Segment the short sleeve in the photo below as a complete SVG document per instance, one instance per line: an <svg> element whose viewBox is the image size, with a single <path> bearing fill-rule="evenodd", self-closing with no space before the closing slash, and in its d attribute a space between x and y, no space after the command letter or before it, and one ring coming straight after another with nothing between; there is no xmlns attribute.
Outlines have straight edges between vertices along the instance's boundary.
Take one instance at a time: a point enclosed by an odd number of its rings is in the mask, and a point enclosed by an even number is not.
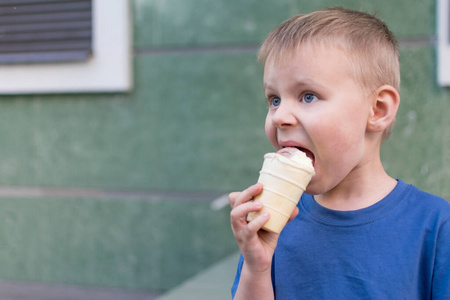
<svg viewBox="0 0 450 300"><path fill-rule="evenodd" d="M435 265L434 270L432 288L432 300L439 300L450 299L450 217L442 224L439 231L438 236L436 251Z"/></svg>
<svg viewBox="0 0 450 300"><path fill-rule="evenodd" d="M238 263L237 270L234 282L232 286L231 291L232 299L234 299L239 283L241 274L242 268L244 262L245 261L241 253Z"/></svg>

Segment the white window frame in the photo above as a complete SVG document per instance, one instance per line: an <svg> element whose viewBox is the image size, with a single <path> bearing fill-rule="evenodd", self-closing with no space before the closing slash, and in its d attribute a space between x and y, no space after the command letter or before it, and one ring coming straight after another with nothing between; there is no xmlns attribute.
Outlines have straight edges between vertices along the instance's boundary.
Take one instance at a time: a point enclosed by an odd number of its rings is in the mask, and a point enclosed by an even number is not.
<svg viewBox="0 0 450 300"><path fill-rule="evenodd" d="M437 61L438 83L442 86L450 86L450 29L449 31L450 23L450 11L449 0L438 0L437 7L437 29L438 33L437 44L437 54L438 58Z"/></svg>
<svg viewBox="0 0 450 300"><path fill-rule="evenodd" d="M93 16L93 56L86 61L78 62L22 64L0 65L0 94L25 94L48 93L119 92L124 92L132 89L132 54L131 13L129 0L92 0Z"/></svg>

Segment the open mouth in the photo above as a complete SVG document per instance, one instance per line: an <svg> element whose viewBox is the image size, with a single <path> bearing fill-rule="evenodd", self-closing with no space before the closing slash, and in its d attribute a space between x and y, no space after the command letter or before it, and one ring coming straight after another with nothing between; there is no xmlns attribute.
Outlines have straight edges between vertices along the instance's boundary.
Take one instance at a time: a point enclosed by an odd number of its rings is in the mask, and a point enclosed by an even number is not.
<svg viewBox="0 0 450 300"><path fill-rule="evenodd" d="M309 150L305 148L296 146L293 146L293 148L296 148L301 151L305 153L307 157L311 159L313 166L315 165L315 157L313 153Z"/></svg>

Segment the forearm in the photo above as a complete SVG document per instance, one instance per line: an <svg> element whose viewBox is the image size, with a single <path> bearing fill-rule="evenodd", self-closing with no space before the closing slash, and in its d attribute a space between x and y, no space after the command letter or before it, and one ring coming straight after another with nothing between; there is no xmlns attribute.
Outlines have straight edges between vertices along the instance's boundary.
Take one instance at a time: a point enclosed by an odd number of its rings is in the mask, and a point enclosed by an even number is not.
<svg viewBox="0 0 450 300"><path fill-rule="evenodd" d="M274 296L273 289L272 285L271 272L270 268L263 272L257 272L257 273L249 271L244 261L238 288L236 294L234 300L274 300Z"/></svg>

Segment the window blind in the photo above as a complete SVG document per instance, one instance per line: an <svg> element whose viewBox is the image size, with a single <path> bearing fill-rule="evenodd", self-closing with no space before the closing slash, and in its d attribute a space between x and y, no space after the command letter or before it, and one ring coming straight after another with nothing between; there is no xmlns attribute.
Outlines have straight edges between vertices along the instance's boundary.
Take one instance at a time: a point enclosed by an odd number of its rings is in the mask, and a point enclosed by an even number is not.
<svg viewBox="0 0 450 300"><path fill-rule="evenodd" d="M92 54L92 0L0 0L0 64L75 61L88 59Z"/></svg>

